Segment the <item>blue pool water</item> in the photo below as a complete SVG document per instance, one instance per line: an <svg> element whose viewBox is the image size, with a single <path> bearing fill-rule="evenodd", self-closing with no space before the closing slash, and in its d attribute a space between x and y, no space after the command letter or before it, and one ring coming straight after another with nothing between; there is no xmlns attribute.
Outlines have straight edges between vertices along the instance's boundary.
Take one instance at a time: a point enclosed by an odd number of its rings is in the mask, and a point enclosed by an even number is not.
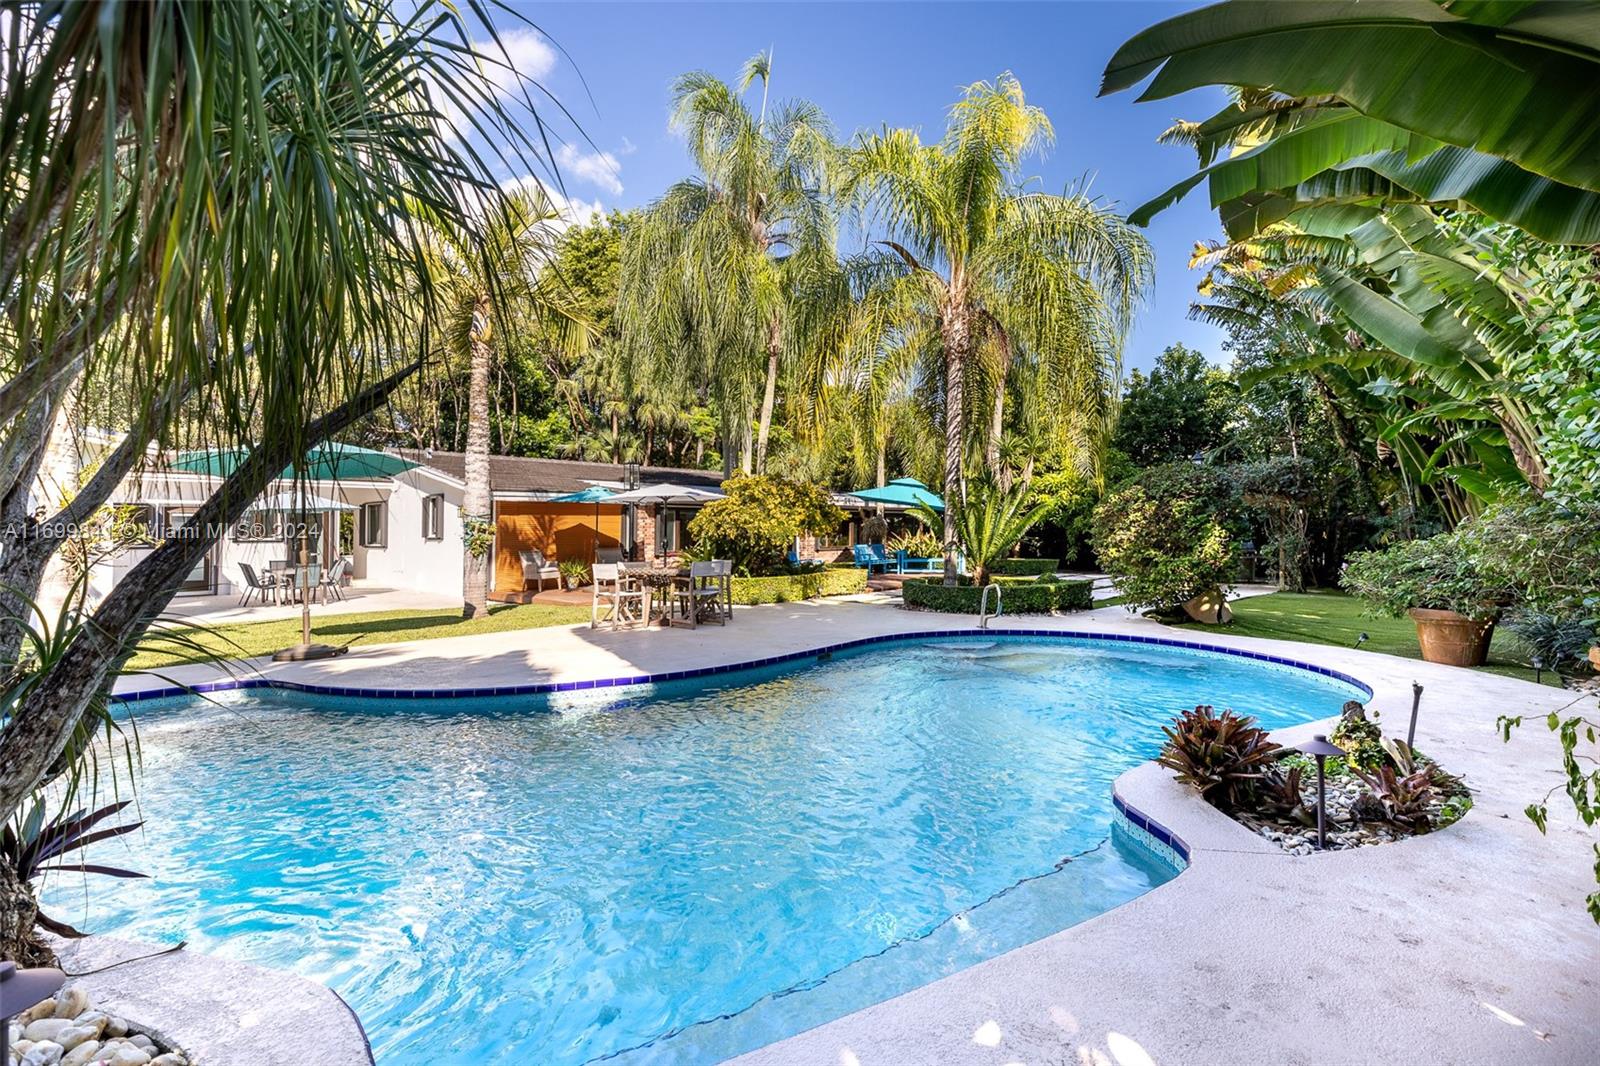
<svg viewBox="0 0 1600 1066"><path fill-rule="evenodd" d="M94 884L59 874L46 893L54 910L97 931L168 942L294 971L336 987L363 1019L381 1064L702 1061L757 1046L917 986L1105 911L1170 878L1175 872L1112 829L1111 780L1159 749L1160 723L1197 701L1236 708L1273 728L1335 713L1353 688L1314 674L1233 657L1146 645L1000 639L896 643L816 662L689 683L559 697L418 701L336 699L267 691L134 707L145 766L138 795L145 832L98 846L94 857L150 872L151 881Z"/></svg>

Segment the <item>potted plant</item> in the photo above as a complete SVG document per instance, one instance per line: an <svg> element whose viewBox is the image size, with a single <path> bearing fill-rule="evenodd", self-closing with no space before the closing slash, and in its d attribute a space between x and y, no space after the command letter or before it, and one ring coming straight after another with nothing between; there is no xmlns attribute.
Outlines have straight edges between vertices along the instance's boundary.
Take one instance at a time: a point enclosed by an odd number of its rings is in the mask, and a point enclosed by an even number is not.
<svg viewBox="0 0 1600 1066"><path fill-rule="evenodd" d="M1398 617L1409 616L1415 623L1424 661L1457 666L1477 666L1485 663L1496 620L1506 602L1508 590L1474 559L1474 555L1458 534L1443 534L1426 539L1409 541L1378 551L1352 553L1341 577L1343 587L1371 603L1378 611Z"/></svg>
<svg viewBox="0 0 1600 1066"><path fill-rule="evenodd" d="M576 590L588 582L590 570L588 564L580 560L572 559L558 561L558 566L565 588L569 590Z"/></svg>

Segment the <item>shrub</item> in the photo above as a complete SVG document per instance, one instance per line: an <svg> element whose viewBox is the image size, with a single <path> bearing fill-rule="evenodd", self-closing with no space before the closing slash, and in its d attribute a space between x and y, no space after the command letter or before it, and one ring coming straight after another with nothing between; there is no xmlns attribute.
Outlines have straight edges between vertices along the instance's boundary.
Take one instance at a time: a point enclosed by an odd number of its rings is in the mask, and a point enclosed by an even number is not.
<svg viewBox="0 0 1600 1066"><path fill-rule="evenodd" d="M1593 619L1572 617L1533 610L1519 610L1506 619L1505 627L1528 652L1531 660L1537 660L1547 670L1569 672L1587 661L1587 649L1600 642L1600 634Z"/></svg>
<svg viewBox="0 0 1600 1066"><path fill-rule="evenodd" d="M1027 489L1019 483L1004 488L989 476L972 479L961 500L953 493L945 504L951 510L952 524L957 544L963 553L977 583L985 584L989 572L996 562L1005 558L1037 520L1043 509L1042 505L1029 504ZM925 504L919 503L909 511L931 528L941 526L943 519Z"/></svg>
<svg viewBox="0 0 1600 1066"><path fill-rule="evenodd" d="M1056 559L1022 558L1010 558L997 561L989 568L992 574L1007 576L1037 576L1054 574L1059 567L1060 561Z"/></svg>
<svg viewBox="0 0 1600 1066"><path fill-rule="evenodd" d="M1457 534L1466 551L1518 608L1587 623L1600 631L1600 503L1568 506L1548 501L1520 501L1499 506L1461 528Z"/></svg>
<svg viewBox="0 0 1600 1066"><path fill-rule="evenodd" d="M770 476L739 476L723 484L728 497L705 505L687 526L697 554L731 560L740 575L780 574L785 569L786 555L802 532L818 532L836 527L846 519L845 513L833 504L826 489L816 485Z"/></svg>
<svg viewBox="0 0 1600 1066"><path fill-rule="evenodd" d="M1185 479L1176 472L1163 470L1159 477L1136 482L1108 496L1095 510L1093 544L1101 566L1113 579L1130 607L1172 608L1228 582L1236 566L1236 547L1219 515L1219 497L1207 479Z"/></svg>
<svg viewBox="0 0 1600 1066"><path fill-rule="evenodd" d="M899 534L889 540L885 547L891 552L904 550L907 555L916 558L936 558L943 554L938 536L928 528L916 528Z"/></svg>
<svg viewBox="0 0 1600 1066"><path fill-rule="evenodd" d="M1007 578L1000 580L1003 611L1008 614L1035 614L1089 609L1092 605L1092 583L1086 580L1050 581ZM940 578L907 579L902 585L902 596L906 606L939 612L975 614L979 612L982 589L968 580L956 586L944 586Z"/></svg>
<svg viewBox="0 0 1600 1066"><path fill-rule="evenodd" d="M819 568L790 575L755 577L735 577L732 583L732 599L735 604L750 605L801 601L826 596L847 595L865 591L867 582L867 572L859 569Z"/></svg>
<svg viewBox="0 0 1600 1066"><path fill-rule="evenodd" d="M1368 601L1379 612L1401 617L1410 608L1449 610L1474 619L1493 619L1507 601L1509 590L1502 579L1482 566L1461 535L1453 533L1399 543L1383 550L1352 553L1341 577L1341 586Z"/></svg>
<svg viewBox="0 0 1600 1066"><path fill-rule="evenodd" d="M1162 728L1168 740L1158 760L1160 764L1175 771L1177 780L1196 789L1204 799L1223 811L1234 811L1253 805L1258 797L1259 782L1280 751L1280 746L1269 739L1267 732L1255 725L1253 717L1236 715L1229 709L1217 715L1211 706L1200 705L1174 719L1173 725Z"/></svg>

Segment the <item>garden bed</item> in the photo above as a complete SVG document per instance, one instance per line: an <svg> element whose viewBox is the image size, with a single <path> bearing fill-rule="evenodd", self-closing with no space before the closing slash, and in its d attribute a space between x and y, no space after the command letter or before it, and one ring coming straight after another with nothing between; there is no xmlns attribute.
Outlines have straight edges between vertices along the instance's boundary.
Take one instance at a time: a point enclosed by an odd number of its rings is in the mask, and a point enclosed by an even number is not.
<svg viewBox="0 0 1600 1066"><path fill-rule="evenodd" d="M87 991L75 986L62 989L56 996L42 1001L9 1021L11 1046L16 1062L78 1066L93 1063L108 1063L119 1066L188 1066L189 1058L168 1039L113 1014L93 1009Z"/></svg>
<svg viewBox="0 0 1600 1066"><path fill-rule="evenodd" d="M1037 614L1090 609L1093 605L1092 582L1087 580L1047 580L1000 577L995 579L1002 589L1003 612L1007 614ZM948 613L977 614L983 590L969 583L947 587L939 577L907 579L901 587L904 604L908 608Z"/></svg>
<svg viewBox="0 0 1600 1066"><path fill-rule="evenodd" d="M1294 748L1280 747L1249 717L1198 705L1164 729L1168 740L1158 761L1218 810L1292 854L1305 855L1317 850L1317 769L1313 759ZM1460 819L1473 804L1465 782L1401 741L1384 737L1376 720L1368 718L1360 702L1346 703L1339 725L1327 739L1346 754L1325 757L1326 851L1382 844L1435 831Z"/></svg>

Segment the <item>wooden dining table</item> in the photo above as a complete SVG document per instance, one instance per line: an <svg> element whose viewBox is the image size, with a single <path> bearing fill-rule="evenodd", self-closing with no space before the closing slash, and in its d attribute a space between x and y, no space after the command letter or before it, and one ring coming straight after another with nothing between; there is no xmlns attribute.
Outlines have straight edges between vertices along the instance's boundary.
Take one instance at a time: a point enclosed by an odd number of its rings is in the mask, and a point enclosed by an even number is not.
<svg viewBox="0 0 1600 1066"><path fill-rule="evenodd" d="M665 627L673 624L673 593L678 584L689 579L690 572L688 567L655 563L626 563L622 563L622 575L638 581L649 593L647 618L653 624L659 624Z"/></svg>

